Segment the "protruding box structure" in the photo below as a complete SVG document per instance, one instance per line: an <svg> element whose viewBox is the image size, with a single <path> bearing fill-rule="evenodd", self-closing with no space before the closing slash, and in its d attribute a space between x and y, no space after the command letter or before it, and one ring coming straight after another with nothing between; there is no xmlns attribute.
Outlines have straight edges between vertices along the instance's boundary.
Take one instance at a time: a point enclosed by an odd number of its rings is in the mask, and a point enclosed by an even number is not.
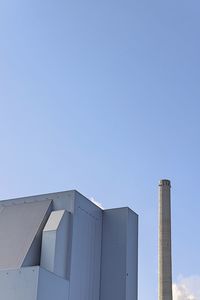
<svg viewBox="0 0 200 300"><path fill-rule="evenodd" d="M43 231L42 242L41 259L40 263L41 267L63 278L67 279L67 266L69 242L69 231L70 217L70 213L64 210L60 210L58 211L53 211L50 216L45 226Z"/></svg>
<svg viewBox="0 0 200 300"><path fill-rule="evenodd" d="M159 291L158 300L172 300L172 268L171 245L171 206L170 191L171 185L169 180L161 180L159 186L159 252L159 270L158 275Z"/></svg>
<svg viewBox="0 0 200 300"><path fill-rule="evenodd" d="M128 208L108 210L103 210L76 191L63 192L16 199L9 200L0 202L0 299L13 300L90 300L137 300L137 234L138 230L137 215ZM117 290L114 293L114 285Z"/></svg>
<svg viewBox="0 0 200 300"><path fill-rule="evenodd" d="M102 251L101 284L101 295L100 300L108 300L112 299L117 300L137 300L137 288L138 266L138 216L128 208L121 208L117 209L104 210L103 214L103 228Z"/></svg>

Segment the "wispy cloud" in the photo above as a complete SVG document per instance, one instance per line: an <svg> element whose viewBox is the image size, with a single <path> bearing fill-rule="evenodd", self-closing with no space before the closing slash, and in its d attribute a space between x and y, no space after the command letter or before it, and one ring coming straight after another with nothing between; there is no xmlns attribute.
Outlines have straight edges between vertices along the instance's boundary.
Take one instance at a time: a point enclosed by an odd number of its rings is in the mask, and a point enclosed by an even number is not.
<svg viewBox="0 0 200 300"><path fill-rule="evenodd" d="M177 282L173 284L173 300L200 300L200 276L194 276L186 277L180 276Z"/></svg>

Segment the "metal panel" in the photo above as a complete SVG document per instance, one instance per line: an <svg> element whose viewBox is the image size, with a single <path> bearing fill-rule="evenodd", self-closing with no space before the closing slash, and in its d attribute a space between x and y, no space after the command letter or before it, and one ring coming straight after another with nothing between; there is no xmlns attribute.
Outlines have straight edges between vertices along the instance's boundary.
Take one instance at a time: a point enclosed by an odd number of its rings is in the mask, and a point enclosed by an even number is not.
<svg viewBox="0 0 200 300"><path fill-rule="evenodd" d="M103 214L103 236L102 232L102 210L76 191L56 193L10 200L0 205L0 269L19 268L25 264L30 264L38 262L40 258L40 250L41 234L51 210L66 210L70 212L69 232L64 234L68 217L63 218L63 213L59 212L52 213L53 218L48 222L45 232L48 242L42 251L45 259L49 258L52 263L50 270L57 273L55 266L69 266L66 277L68 281L40 267L38 276L30 281L31 275L24 276L23 281L27 288L20 282L20 270L15 271L17 275L6 282L0 278L0 299L13 300L36 300L36 292L38 287L37 300L52 300L56 299L63 300L136 300L137 294L137 216L127 208L112 210L106 210ZM60 260L55 263L54 259L57 255ZM69 249L64 248L69 240ZM66 222L62 227L61 225L64 218ZM66 261L62 264L63 260L62 255ZM101 275L101 288L100 285L100 273ZM45 261L41 260L42 266ZM14 297L14 290L17 296ZM57 243L58 239L62 242Z"/></svg>
<svg viewBox="0 0 200 300"><path fill-rule="evenodd" d="M42 202L25 203L6 205L5 206L1 205L2 209L0 213L0 241L1 245L0 250L0 270L5 269L16 269L21 267L25 264L31 264L37 262L39 263L40 258L41 234L42 230L41 226L46 218L50 208L51 200L41 201Z"/></svg>
<svg viewBox="0 0 200 300"><path fill-rule="evenodd" d="M37 291L38 281L39 267L25 267L27 268L22 268L19 270L12 270L0 271L0 299L5 300L37 300Z"/></svg>
<svg viewBox="0 0 200 300"><path fill-rule="evenodd" d="M117 209L104 210L103 214L103 224L102 247L101 274L101 293L100 300L109 300L113 299L118 300L137 300L137 230L138 232L137 223L137 215L132 212L127 208L121 208Z"/></svg>
<svg viewBox="0 0 200 300"><path fill-rule="evenodd" d="M53 211L49 217L47 222L43 230L43 232L48 231L46 232L51 231L56 231L61 224L61 223L63 216L64 218L65 210L59 210L57 211Z"/></svg>
<svg viewBox="0 0 200 300"><path fill-rule="evenodd" d="M125 300L126 280L126 229L127 213L127 209L113 209L111 210L107 210L103 212L103 225L102 248L101 275L101 300L109 300L113 299L118 300Z"/></svg>
<svg viewBox="0 0 200 300"><path fill-rule="evenodd" d="M50 216L47 222L43 231L42 241L41 262L41 267L42 267L52 272L61 277L66 278L67 276L67 268L70 268L67 264L68 260L69 236L69 225L70 213L64 210L58 211L53 211Z"/></svg>
<svg viewBox="0 0 200 300"><path fill-rule="evenodd" d="M75 202L75 206L73 228L72 252L71 263L70 286L70 300L99 300L100 280L100 269L101 247L101 237L102 215L102 211L96 206L87 199L78 193L77 193Z"/></svg>
<svg viewBox="0 0 200 300"><path fill-rule="evenodd" d="M69 291L69 281L59 277L54 274L47 271L41 268L40 267L39 276L38 289L38 293L37 300L67 300L70 298L68 297ZM25 299L28 300L30 299Z"/></svg>
<svg viewBox="0 0 200 300"><path fill-rule="evenodd" d="M129 209L128 208L128 212L127 233L127 243L126 270L126 300L137 300L138 294L138 217L134 212Z"/></svg>
<svg viewBox="0 0 200 300"><path fill-rule="evenodd" d="M68 300L69 288L69 282L43 269L38 266L34 267L29 267L21 268L16 270L12 270L0 271L0 299L5 300L56 300L54 299L63 300Z"/></svg>
<svg viewBox="0 0 200 300"><path fill-rule="evenodd" d="M1 201L3 205L10 205L24 203L39 202L47 200L51 200L53 205L52 210L60 210L64 209L70 212L73 212L74 210L74 200L77 193L79 194L78 192L74 190L70 190L70 191L59 192L55 193L51 193L39 195L25 197L12 199L5 200Z"/></svg>

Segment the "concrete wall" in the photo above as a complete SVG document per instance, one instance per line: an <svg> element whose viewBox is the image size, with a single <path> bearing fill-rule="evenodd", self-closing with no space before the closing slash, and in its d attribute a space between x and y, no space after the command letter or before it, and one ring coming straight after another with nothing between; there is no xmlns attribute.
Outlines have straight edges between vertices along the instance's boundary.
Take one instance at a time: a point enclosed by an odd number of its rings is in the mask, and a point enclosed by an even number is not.
<svg viewBox="0 0 200 300"><path fill-rule="evenodd" d="M158 252L159 256L158 281L158 300L172 300L172 265L171 242L171 202L170 191L171 185L169 180L161 180L159 186L159 248Z"/></svg>

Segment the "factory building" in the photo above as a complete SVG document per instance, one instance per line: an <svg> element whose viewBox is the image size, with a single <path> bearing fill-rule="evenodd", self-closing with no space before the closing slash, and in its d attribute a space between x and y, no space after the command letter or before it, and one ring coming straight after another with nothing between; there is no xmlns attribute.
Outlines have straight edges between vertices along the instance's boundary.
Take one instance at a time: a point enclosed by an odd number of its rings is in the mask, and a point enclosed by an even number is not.
<svg viewBox="0 0 200 300"><path fill-rule="evenodd" d="M138 215L128 208L107 209L103 210L78 192L74 190L69 191L22 198L0 201L0 299L5 300L131 300L137 300L138 254Z"/></svg>

